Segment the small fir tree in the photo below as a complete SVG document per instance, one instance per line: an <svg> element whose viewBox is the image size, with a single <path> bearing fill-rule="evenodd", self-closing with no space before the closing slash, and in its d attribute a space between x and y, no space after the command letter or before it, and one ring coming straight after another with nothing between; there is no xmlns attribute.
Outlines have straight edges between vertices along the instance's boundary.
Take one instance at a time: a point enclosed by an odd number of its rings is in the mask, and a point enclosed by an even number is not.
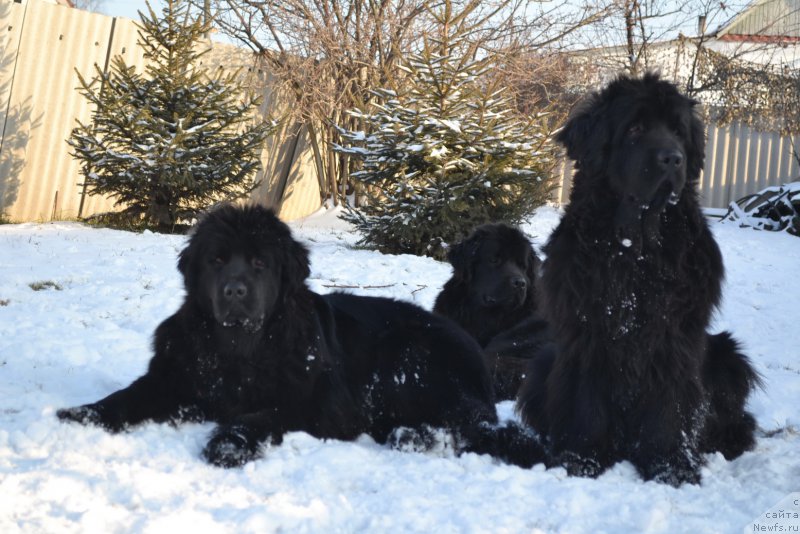
<svg viewBox="0 0 800 534"><path fill-rule="evenodd" d="M499 220L518 225L547 199L553 187L550 175L555 159L542 115L523 121L515 111L511 97L505 90L485 81L493 59L468 60L453 51L461 49L463 43L426 43L422 53L411 56L403 68L408 75L406 91L387 89L374 91L376 102L370 112L351 112L364 123L367 132L339 130L350 145L335 148L361 162L361 168L350 177L364 185L364 202L358 210L350 209L341 217L354 224L362 236L361 243L388 253L410 253L443 259L448 244L462 238L476 225Z"/></svg>
<svg viewBox="0 0 800 534"><path fill-rule="evenodd" d="M87 193L110 195L132 220L144 219L147 224L168 230L181 220L190 220L201 210L218 201L240 198L256 188L254 175L260 165L259 156L264 142L275 126L267 122L253 123L253 110L259 103L258 97L245 91L236 72L225 74L220 69L211 76L198 67L198 61L209 49L200 43L209 28L199 17L192 18L187 2L167 1L160 18L147 3L149 16L140 12L139 41L148 64L143 75L118 55L106 74L95 64L96 75L89 83L78 73L81 93L95 106L92 121L87 124L79 122L67 142L72 146L72 155L81 161Z"/></svg>

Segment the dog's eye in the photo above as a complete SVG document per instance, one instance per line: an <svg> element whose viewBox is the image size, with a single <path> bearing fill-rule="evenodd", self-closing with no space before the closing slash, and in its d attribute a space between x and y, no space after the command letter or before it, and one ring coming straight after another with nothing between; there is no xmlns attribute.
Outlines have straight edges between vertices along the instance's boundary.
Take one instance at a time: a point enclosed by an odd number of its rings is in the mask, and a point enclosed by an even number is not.
<svg viewBox="0 0 800 534"><path fill-rule="evenodd" d="M253 258L251 261L252 266L257 270L265 269L266 265L265 263L262 259L258 258Z"/></svg>
<svg viewBox="0 0 800 534"><path fill-rule="evenodd" d="M501 259L500 256L494 255L496 256L491 257L489 261L491 265L498 265L501 263Z"/></svg>
<svg viewBox="0 0 800 534"><path fill-rule="evenodd" d="M644 133L644 129L642 125L637 123L632 125L628 128L628 136L634 138L640 137Z"/></svg>
<svg viewBox="0 0 800 534"><path fill-rule="evenodd" d="M217 265L221 265L225 263L225 259L220 255L216 255L215 257L214 255L213 263Z"/></svg>

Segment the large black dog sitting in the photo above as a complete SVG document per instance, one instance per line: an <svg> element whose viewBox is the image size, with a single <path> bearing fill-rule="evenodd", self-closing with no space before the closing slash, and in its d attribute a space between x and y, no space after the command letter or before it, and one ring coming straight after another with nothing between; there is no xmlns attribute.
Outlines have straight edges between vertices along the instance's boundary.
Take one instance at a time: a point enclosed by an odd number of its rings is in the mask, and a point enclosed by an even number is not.
<svg viewBox="0 0 800 534"><path fill-rule="evenodd" d="M262 443L280 443L284 432L305 431L317 437L350 440L365 432L380 442L386 442L397 428L408 428L399 435L422 446L430 442L430 427L449 428L460 441L457 450L497 453L495 435L524 434L519 428L495 433L492 425L497 420L489 375L476 342L448 319L436 317L418 307L388 299L336 294L321 296L310 291L303 282L309 274L308 251L291 236L289 228L264 207L223 207L208 214L197 226L177 265L185 280L186 298L180 309L156 328L153 355L147 372L129 386L93 404L57 411L61 419L100 425L115 432L144 421L212 420L219 423L203 453L212 464L234 467L258 456Z"/></svg>
<svg viewBox="0 0 800 534"><path fill-rule="evenodd" d="M551 328L555 344L538 355L516 405L523 419L547 438L556 463L565 465L570 473L594 476L618 460L630 460L644 478L677 484L700 481L701 452L720 451L730 459L753 447L755 420L745 409L746 398L760 380L728 332L709 337L705 330L720 299L723 266L720 251L700 210L696 188L704 158L704 128L693 101L680 94L675 86L651 74L640 79L620 78L578 105L557 137L576 166L573 191L563 219L548 241L539 294L541 309Z"/></svg>
<svg viewBox="0 0 800 534"><path fill-rule="evenodd" d="M519 229L502 223L480 225L465 239L451 247L447 257L453 268L453 273L436 299L433 312L454 320L476 339L484 350L484 355L492 377L497 399L503 400L514 398L525 375L530 358L545 339L546 323L534 316L536 309L535 284L539 261L528 239Z"/></svg>

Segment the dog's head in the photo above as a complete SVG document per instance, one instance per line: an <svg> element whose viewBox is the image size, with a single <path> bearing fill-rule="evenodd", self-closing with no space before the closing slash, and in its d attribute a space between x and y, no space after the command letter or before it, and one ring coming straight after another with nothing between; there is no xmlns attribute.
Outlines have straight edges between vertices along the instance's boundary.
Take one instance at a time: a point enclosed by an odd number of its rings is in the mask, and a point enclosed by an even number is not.
<svg viewBox="0 0 800 534"><path fill-rule="evenodd" d="M259 206L240 207L225 205L206 214L196 226L185 249L180 253L178 268L184 277L187 297L203 310L212 314L219 325L232 328L241 328L250 332L258 331L283 300L304 286L304 279L310 274L308 252L303 246L292 238L289 228L270 210Z"/></svg>
<svg viewBox="0 0 800 534"><path fill-rule="evenodd" d="M699 178L704 158L704 125L699 116L695 101L682 95L674 84L660 79L656 74L648 74L641 78L620 77L602 90L590 95L576 106L562 130L558 133L556 139L565 146L569 157L575 161L585 180L608 180L602 185L609 188L628 209L624 210L634 217L645 209L660 212L670 203L678 203L688 183L692 187Z"/></svg>
<svg viewBox="0 0 800 534"><path fill-rule="evenodd" d="M478 307L508 311L516 309L527 303L532 305L534 297L534 283L539 261L528 240L519 229L501 223L480 225L464 240L452 247L448 254L448 260L454 268L453 277L467 286L470 300Z"/></svg>

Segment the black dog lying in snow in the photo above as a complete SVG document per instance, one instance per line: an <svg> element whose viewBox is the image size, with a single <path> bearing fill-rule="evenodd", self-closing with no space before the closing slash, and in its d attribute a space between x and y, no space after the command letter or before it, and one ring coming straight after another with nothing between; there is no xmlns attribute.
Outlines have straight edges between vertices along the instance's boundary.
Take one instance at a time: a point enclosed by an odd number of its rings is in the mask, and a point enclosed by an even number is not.
<svg viewBox="0 0 800 534"><path fill-rule="evenodd" d="M746 398L760 380L728 332L709 337L706 330L720 299L723 268L721 253L700 210L696 189L704 158L704 128L693 101L680 94L674 85L648 74L642 79L620 78L576 107L558 137L577 168L569 206L546 246L539 296L542 314L549 323L555 343L538 355L516 405L523 419L547 438L556 463L565 465L570 473L595 476L617 461L630 460L644 478L676 484L700 481L701 452L720 451L730 459L753 447L755 420L745 409Z"/></svg>
<svg viewBox="0 0 800 534"><path fill-rule="evenodd" d="M219 466L237 466L258 456L261 443L280 443L285 432L303 430L317 437L350 440L365 432L382 443L396 435L422 445L431 443L430 427L452 430L459 451L490 452L506 458L509 446L525 441L525 463L531 463L531 441L519 427L494 428L497 419L489 376L476 342L450 321L436 317L414 305L386 299L336 294L321 296L310 291L303 282L309 274L308 252L271 211L258 207L239 208L227 206L210 213L199 223L177 265L184 278L187 295L181 308L158 327L154 337L154 355L145 374L129 386L93 404L57 411L58 418L101 426L115 432L145 421L209 420L219 423L203 452L208 461Z"/></svg>
<svg viewBox="0 0 800 534"><path fill-rule="evenodd" d="M536 309L535 284L539 260L525 235L517 228L500 223L480 225L466 239L452 247L447 257L453 268L453 275L444 285L434 304L433 312L454 320L476 339L484 350L484 356L492 377L497 400L514 399L525 374L531 357L546 338L546 323L534 316Z"/></svg>

